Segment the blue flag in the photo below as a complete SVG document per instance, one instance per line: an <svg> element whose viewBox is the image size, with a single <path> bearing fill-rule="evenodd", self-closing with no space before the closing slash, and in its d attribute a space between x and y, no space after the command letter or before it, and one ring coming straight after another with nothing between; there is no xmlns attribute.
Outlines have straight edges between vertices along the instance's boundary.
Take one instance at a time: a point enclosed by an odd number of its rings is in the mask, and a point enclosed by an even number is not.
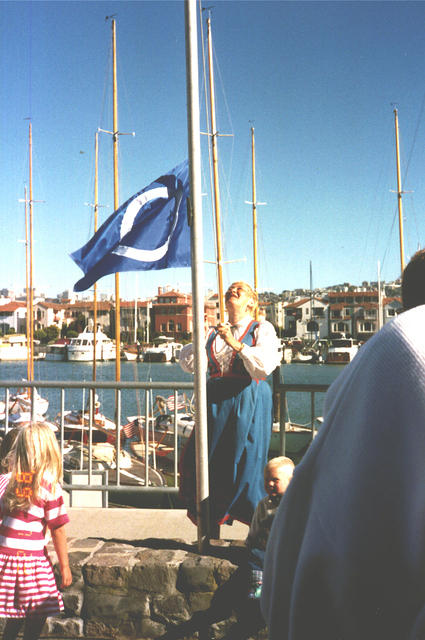
<svg viewBox="0 0 425 640"><path fill-rule="evenodd" d="M160 177L128 200L107 219L85 246L70 255L86 275L75 284L74 291L82 291L87 289L103 276L118 272L140 270L157 270L175 267L190 266L190 231L187 220L187 199L189 194L188 161L186 160L167 174Z"/></svg>

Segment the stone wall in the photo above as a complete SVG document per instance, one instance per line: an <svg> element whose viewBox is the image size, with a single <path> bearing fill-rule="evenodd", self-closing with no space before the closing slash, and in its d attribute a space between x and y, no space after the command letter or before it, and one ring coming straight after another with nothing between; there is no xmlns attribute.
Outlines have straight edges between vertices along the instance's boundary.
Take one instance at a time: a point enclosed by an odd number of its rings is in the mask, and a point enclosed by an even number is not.
<svg viewBox="0 0 425 640"><path fill-rule="evenodd" d="M69 540L69 550L73 584L64 591L65 616L48 619L44 633L48 638L133 639L144 640L157 639L170 640L179 638L207 640L234 637L235 607L241 606L239 599L242 592L244 547L242 543L218 541L209 548L208 555L200 555L195 545L176 540L151 539L132 543L91 538ZM245 623L258 605L258 601L252 603L241 617ZM267 630L263 629L249 637L267 639ZM48 548L53 562L56 558L53 550ZM253 629L259 617L255 613ZM247 600L242 600L242 606L246 605Z"/></svg>

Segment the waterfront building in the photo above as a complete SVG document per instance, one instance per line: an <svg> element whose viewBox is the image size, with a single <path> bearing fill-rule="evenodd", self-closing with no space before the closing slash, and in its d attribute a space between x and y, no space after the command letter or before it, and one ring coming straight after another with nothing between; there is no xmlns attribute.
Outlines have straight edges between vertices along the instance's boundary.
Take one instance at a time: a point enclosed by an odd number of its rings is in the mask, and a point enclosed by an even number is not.
<svg viewBox="0 0 425 640"><path fill-rule="evenodd" d="M297 337L308 340L331 338L335 334L344 334L359 340L366 340L379 329L378 291L368 285L360 289L346 285L341 285L327 290L315 290L310 297L309 291L301 290L286 293L303 293L303 296L293 296L284 300L284 296L268 292L260 296L260 315L272 323L281 337ZM157 296L149 300L121 301L121 328L126 341L133 342L137 329L145 341L157 335L165 335L178 340L190 339L193 332L192 298L190 294L159 286ZM34 300L35 329L45 329L50 326L57 326L60 330L79 318L82 331L93 318L93 300L76 300L72 302L67 298L60 300ZM26 309L25 300L0 299L0 329L3 333L13 330L18 333L25 331L26 319ZM110 335L114 333L115 311L113 301L103 299L99 294L97 305L97 323L104 332ZM383 286L382 315L382 325L395 317L401 310L401 299L392 293L396 289ZM210 327L219 322L218 295L210 291L205 299L205 316Z"/></svg>
<svg viewBox="0 0 425 640"><path fill-rule="evenodd" d="M34 326L35 330L44 329L51 326L57 326L59 330L62 328L63 324L66 324L65 319L65 309L63 304L45 301L34 304L34 315L35 321Z"/></svg>
<svg viewBox="0 0 425 640"><path fill-rule="evenodd" d="M297 337L308 340L323 339L328 336L328 305L325 300L313 297L309 298L304 298L288 304L284 308L285 315L284 322L284 337Z"/></svg>
<svg viewBox="0 0 425 640"><path fill-rule="evenodd" d="M14 301L10 301L0 306L0 329L3 334L8 334L12 329L16 333L25 333L26 329L26 305L24 302Z"/></svg>
<svg viewBox="0 0 425 640"><path fill-rule="evenodd" d="M159 288L158 295L152 302L152 326L155 333L176 338L180 340L190 338L193 331L192 295L173 290L169 291ZM207 321L210 326L216 324L216 307L214 301L206 300L204 305L204 309Z"/></svg>
<svg viewBox="0 0 425 640"><path fill-rule="evenodd" d="M65 312L65 316L64 321L67 326L80 317L84 317L84 326L88 326L89 319L93 319L94 307L93 301L76 301L76 303L63 305ZM113 310L114 308L112 302L104 301L97 301L97 323L101 330L110 335L113 325ZM80 327L82 331L85 327Z"/></svg>
<svg viewBox="0 0 425 640"><path fill-rule="evenodd" d="M387 297L383 299L382 307L383 305L383 324L385 324L392 319L397 315L403 310L402 306L401 297Z"/></svg>
<svg viewBox="0 0 425 640"><path fill-rule="evenodd" d="M260 302L260 310L264 310L265 319L273 324L279 335L282 333L285 327L285 304L283 300L274 301Z"/></svg>
<svg viewBox="0 0 425 640"><path fill-rule="evenodd" d="M379 314L378 293L375 289L371 291L329 292L326 296L329 306L329 337L339 332L364 342L379 330ZM382 300L383 312L383 325L401 311L401 299L393 297Z"/></svg>

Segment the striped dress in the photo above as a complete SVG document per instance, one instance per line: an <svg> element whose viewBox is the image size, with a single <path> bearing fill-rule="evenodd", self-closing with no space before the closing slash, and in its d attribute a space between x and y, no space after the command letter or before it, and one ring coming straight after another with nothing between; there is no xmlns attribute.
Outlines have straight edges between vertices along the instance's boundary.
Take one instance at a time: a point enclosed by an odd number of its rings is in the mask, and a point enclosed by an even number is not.
<svg viewBox="0 0 425 640"><path fill-rule="evenodd" d="M60 484L53 487L48 477L44 476L39 499L25 511L16 510L10 514L4 512L3 497L11 474L0 475L0 515L2 519L0 527L0 617L11 618L21 618L33 615L49 616L58 614L64 609L61 595L57 587L51 563L46 550L46 529L54 530L70 521L64 505Z"/></svg>

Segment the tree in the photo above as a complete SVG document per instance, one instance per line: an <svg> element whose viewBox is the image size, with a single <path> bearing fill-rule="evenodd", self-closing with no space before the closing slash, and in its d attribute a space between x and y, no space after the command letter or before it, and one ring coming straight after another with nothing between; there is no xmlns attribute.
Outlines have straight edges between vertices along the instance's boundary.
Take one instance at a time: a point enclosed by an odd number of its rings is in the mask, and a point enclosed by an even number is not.
<svg viewBox="0 0 425 640"><path fill-rule="evenodd" d="M43 329L39 329L34 331L34 339L40 341L41 344L46 344L48 340L47 339L47 335L45 330Z"/></svg>
<svg viewBox="0 0 425 640"><path fill-rule="evenodd" d="M60 331L57 325L51 325L45 329L46 334L48 343L49 342L55 342L59 336L60 335Z"/></svg>
<svg viewBox="0 0 425 640"><path fill-rule="evenodd" d="M70 332L72 332L77 335L82 332L86 324L86 320L83 314L79 313L76 319L67 326L62 328L62 337L71 337ZM74 337L76 336L71 336Z"/></svg>
<svg viewBox="0 0 425 640"><path fill-rule="evenodd" d="M58 337L60 332L58 327L56 325L52 325L44 329L39 329L34 332L34 338L40 341L41 344L47 344L48 342L55 341Z"/></svg>

